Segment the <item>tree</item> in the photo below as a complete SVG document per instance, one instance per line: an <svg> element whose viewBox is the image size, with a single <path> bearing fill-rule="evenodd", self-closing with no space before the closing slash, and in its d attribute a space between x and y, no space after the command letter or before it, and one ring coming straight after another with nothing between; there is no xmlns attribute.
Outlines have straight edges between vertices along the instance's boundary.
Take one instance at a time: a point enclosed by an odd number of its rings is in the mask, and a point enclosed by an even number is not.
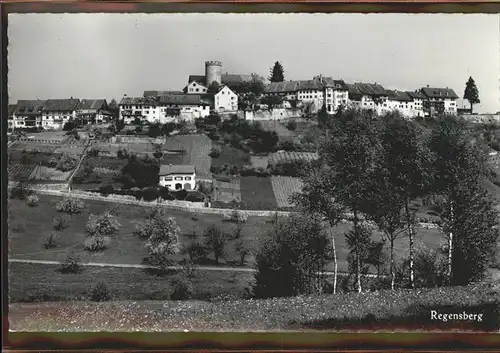
<svg viewBox="0 0 500 353"><path fill-rule="evenodd" d="M354 237L361 237L363 231L360 225L361 215L370 205L370 183L379 159L381 158L382 149L377 136L375 123L370 114L363 110L353 108L343 111L333 120L332 125L331 137L325 138L321 144L319 150L320 161L326 165L331 173L328 185L331 195L335 196L335 201L352 212L352 216ZM360 278L361 272L361 262L357 261L357 279L358 292L362 291ZM358 254L361 249L355 250Z"/></svg>
<svg viewBox="0 0 500 353"><path fill-rule="evenodd" d="M269 81L272 82L282 82L285 80L284 75L284 70L282 64L278 61L276 61L270 71Z"/></svg>
<svg viewBox="0 0 500 353"><path fill-rule="evenodd" d="M349 249L348 260L349 273L355 273L358 292L361 292L362 285L361 284L361 274L367 272L370 259L371 251L374 242L371 240L372 232L368 227L362 225L353 229L345 234L346 244Z"/></svg>
<svg viewBox="0 0 500 353"><path fill-rule="evenodd" d="M261 103L267 105L269 110L271 110L276 107L280 106L283 102L283 98L281 96L275 95L267 95L262 98Z"/></svg>
<svg viewBox="0 0 500 353"><path fill-rule="evenodd" d="M56 204L56 208L57 212L64 213L70 216L71 217L74 215L81 214L83 211L85 205L84 202L78 199L69 197L65 197L60 201Z"/></svg>
<svg viewBox="0 0 500 353"><path fill-rule="evenodd" d="M328 252L328 239L322 230L321 222L318 217L312 217L308 215L297 214L281 218L276 217L274 227L263 239L256 256L256 267L254 295L259 298L264 298L319 293L322 289L323 279L322 272L326 263Z"/></svg>
<svg viewBox="0 0 500 353"><path fill-rule="evenodd" d="M104 249L105 245L105 236L109 236L114 234L119 231L120 227L121 226L116 217L111 212L107 211L100 215L90 214L89 219L85 227L85 233L87 236L85 243L85 248L90 251L96 251Z"/></svg>
<svg viewBox="0 0 500 353"><path fill-rule="evenodd" d="M126 166L122 169L122 177L125 183L128 187L132 187L136 186L141 188L151 186L158 186L158 180L159 164L158 160L147 157L145 158L139 158L134 155L128 157L128 162Z"/></svg>
<svg viewBox="0 0 500 353"><path fill-rule="evenodd" d="M430 153L423 143L421 133L416 124L406 119L399 113L390 113L380 118L380 124L377 131L382 149L381 158L377 159L377 164L372 177L368 179L371 201L370 206L366 210L368 217L376 223L390 243L390 260L391 288L394 289L395 280L394 263L394 241L403 234L405 227L409 240L410 261L409 266L411 287L414 287L414 270L413 266L414 240L415 233L414 226L415 217L409 206L411 201L425 194L430 183L431 163Z"/></svg>
<svg viewBox="0 0 500 353"><path fill-rule="evenodd" d="M443 196L442 209L440 216L444 224L443 228L448 234L448 263L447 276L449 281L453 281L453 270L454 238L458 229L453 225L464 221L473 222L469 219L458 219L457 210L463 210L467 205L468 198L473 197L465 191L468 187L478 188L477 184L481 182L486 174L485 159L485 154L477 144L473 144L472 140L467 132L465 120L450 116L442 116L434 126L428 142L430 150L433 154L433 166L432 191L436 194ZM477 217L468 212L469 217ZM474 189L478 192L483 192L479 189Z"/></svg>
<svg viewBox="0 0 500 353"><path fill-rule="evenodd" d="M479 94L478 89L474 80L472 77L469 77L468 81L466 82L466 86L464 92L463 99L467 99L469 101L471 108L471 114L473 111L473 105L476 104L480 103Z"/></svg>
<svg viewBox="0 0 500 353"><path fill-rule="evenodd" d="M166 218L158 216L149 221L148 227L149 237L148 241L146 245L149 253L149 262L154 266L156 266L161 269L166 269L171 263L171 256L179 252L179 236L180 230L173 217Z"/></svg>
<svg viewBox="0 0 500 353"><path fill-rule="evenodd" d="M108 109L115 113L118 112L119 108L117 101L113 98L108 105Z"/></svg>
<svg viewBox="0 0 500 353"><path fill-rule="evenodd" d="M161 125L158 123L156 123L149 126L148 135L149 137L154 138L160 136L162 132L161 129Z"/></svg>
<svg viewBox="0 0 500 353"><path fill-rule="evenodd" d="M210 250L213 254L217 265L219 264L219 258L225 255L225 246L227 241L227 237L221 229L214 225L210 225L206 230L204 234L206 248Z"/></svg>
<svg viewBox="0 0 500 353"><path fill-rule="evenodd" d="M345 209L343 205L335 202L333 189L330 186L332 182L333 168L322 161L317 162L313 162L308 170L304 170L300 175L303 185L301 192L292 196L292 200L305 214L318 215L322 217L328 222L330 233L330 240L332 248L332 252L334 265L334 273L333 292L335 295L337 288L337 283L338 265L336 249L335 234L333 230L343 217Z"/></svg>

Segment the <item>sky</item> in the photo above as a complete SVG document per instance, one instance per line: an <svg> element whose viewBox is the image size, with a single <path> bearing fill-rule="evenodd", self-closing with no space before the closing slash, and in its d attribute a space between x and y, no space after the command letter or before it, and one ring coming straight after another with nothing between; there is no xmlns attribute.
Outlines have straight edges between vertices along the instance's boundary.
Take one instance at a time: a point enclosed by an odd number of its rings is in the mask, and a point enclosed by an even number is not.
<svg viewBox="0 0 500 353"><path fill-rule="evenodd" d="M242 74L256 73L267 78L274 61L280 61L284 68L286 79L307 80L319 74L348 82L378 83L389 89L413 90L426 86L451 88L462 98L467 79L472 75L477 85L481 101L473 110L482 113L500 112L500 16L483 14L8 14L8 66L9 102L14 103L20 99L80 98L93 99L102 98L119 100L124 96L142 96L144 90L181 90L187 83L189 74L204 74L204 61L219 60L223 65L223 72Z"/></svg>

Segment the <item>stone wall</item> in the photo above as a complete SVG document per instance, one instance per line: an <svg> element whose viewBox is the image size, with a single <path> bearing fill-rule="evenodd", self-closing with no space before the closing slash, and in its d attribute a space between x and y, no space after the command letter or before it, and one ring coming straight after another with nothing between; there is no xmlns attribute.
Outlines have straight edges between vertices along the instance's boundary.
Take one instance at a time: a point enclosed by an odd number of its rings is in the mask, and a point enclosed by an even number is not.
<svg viewBox="0 0 500 353"><path fill-rule="evenodd" d="M256 121L263 120L280 120L292 118L296 118L301 117L302 113L300 109L294 109L277 108L270 110L250 111L245 111L243 115L246 120L252 120ZM239 117L243 114L239 113Z"/></svg>

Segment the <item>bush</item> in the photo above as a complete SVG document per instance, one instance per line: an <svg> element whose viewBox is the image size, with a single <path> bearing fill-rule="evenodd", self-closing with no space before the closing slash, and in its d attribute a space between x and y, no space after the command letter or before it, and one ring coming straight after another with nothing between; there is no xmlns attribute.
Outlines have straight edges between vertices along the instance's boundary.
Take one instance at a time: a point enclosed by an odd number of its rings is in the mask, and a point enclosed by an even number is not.
<svg viewBox="0 0 500 353"><path fill-rule="evenodd" d="M248 215L244 213L237 210L233 210L231 211L225 212L223 216L224 220L226 221L238 223L243 223L247 221L248 217Z"/></svg>
<svg viewBox="0 0 500 353"><path fill-rule="evenodd" d="M185 248L185 252L188 254L191 261L195 262L200 260L206 258L207 252L207 250L205 246L200 242L196 240L192 242Z"/></svg>
<svg viewBox="0 0 500 353"><path fill-rule="evenodd" d="M45 239L44 244L44 248L47 249L53 248L57 247L56 237L55 234L51 233L50 233L48 237Z"/></svg>
<svg viewBox="0 0 500 353"><path fill-rule="evenodd" d="M63 217L57 217L57 216L53 218L53 220L52 224L54 229L58 231L62 230L62 229L66 228L67 224L67 220Z"/></svg>
<svg viewBox="0 0 500 353"><path fill-rule="evenodd" d="M74 215L82 213L85 205L83 201L69 197L66 197L60 201L56 204L56 210L61 213L65 213L71 216Z"/></svg>
<svg viewBox="0 0 500 353"><path fill-rule="evenodd" d="M38 196L34 195L29 195L26 200L27 205L33 207L37 206L39 201L39 200Z"/></svg>
<svg viewBox="0 0 500 353"><path fill-rule="evenodd" d="M82 268L81 263L80 265L81 260L79 256L76 253L72 252L67 256L61 264L60 268L60 272L65 273L77 273L81 272Z"/></svg>
<svg viewBox="0 0 500 353"><path fill-rule="evenodd" d="M220 149L217 147L212 147L211 152L209 154L210 157L214 158L218 158L220 155Z"/></svg>
<svg viewBox="0 0 500 353"><path fill-rule="evenodd" d="M23 200L30 195L33 194L33 191L29 189L29 185L26 183L21 182L19 183L18 183L11 189L10 196L12 199L16 199Z"/></svg>
<svg viewBox="0 0 500 353"><path fill-rule="evenodd" d="M98 302L108 301L111 300L111 295L109 290L107 286L104 282L99 282L94 288L92 293L91 300L91 301Z"/></svg>
<svg viewBox="0 0 500 353"><path fill-rule="evenodd" d="M188 279L181 275L179 275L174 278L172 282L173 286L173 291L170 296L171 301L172 300L185 300L190 299L193 293L193 289L192 284Z"/></svg>
<svg viewBox="0 0 500 353"><path fill-rule="evenodd" d="M95 252L104 250L106 248L106 244L105 239L102 235L98 234L94 235L86 238L84 242L84 249L90 252Z"/></svg>
<svg viewBox="0 0 500 353"><path fill-rule="evenodd" d="M159 192L157 188L153 187L147 187L142 190L142 194L144 201L152 201L156 200L159 196Z"/></svg>
<svg viewBox="0 0 500 353"><path fill-rule="evenodd" d="M107 196L114 193L114 189L113 185L107 184L109 185L103 185L99 187L99 191L101 195L106 197Z"/></svg>
<svg viewBox="0 0 500 353"><path fill-rule="evenodd" d="M180 191L172 192L172 193L175 198L175 199L180 200L185 200L188 194L189 193L185 190L178 190Z"/></svg>
<svg viewBox="0 0 500 353"><path fill-rule="evenodd" d="M291 121L286 124L286 128L289 130L294 131L296 130L297 126L296 122L292 121Z"/></svg>

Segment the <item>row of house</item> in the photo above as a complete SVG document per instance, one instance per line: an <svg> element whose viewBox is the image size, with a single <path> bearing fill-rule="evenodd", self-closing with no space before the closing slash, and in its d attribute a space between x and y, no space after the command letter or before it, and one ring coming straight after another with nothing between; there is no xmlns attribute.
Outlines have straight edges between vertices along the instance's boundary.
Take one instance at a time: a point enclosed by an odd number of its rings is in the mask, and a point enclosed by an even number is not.
<svg viewBox="0 0 500 353"><path fill-rule="evenodd" d="M407 117L429 116L437 113L442 114L457 114L457 95L451 88L436 88L426 87L413 91L388 90L376 83L357 83L349 84L341 80L335 80L329 77L323 77L319 75L310 80L296 81L274 82L267 85L265 95L278 95L283 99L285 107L294 102L301 104L312 104L317 110L324 107L329 114L334 114L341 105L352 105L367 109L371 109L378 114L382 114L392 111L397 110Z"/></svg>
<svg viewBox="0 0 500 353"><path fill-rule="evenodd" d="M28 100L20 100L15 104L9 105L8 129L10 133L16 129L29 128L38 128L47 130L56 129L61 129L68 121L76 121L80 124L97 123L105 123L110 121L115 114L110 111L106 99L78 99L70 98L68 99Z"/></svg>

